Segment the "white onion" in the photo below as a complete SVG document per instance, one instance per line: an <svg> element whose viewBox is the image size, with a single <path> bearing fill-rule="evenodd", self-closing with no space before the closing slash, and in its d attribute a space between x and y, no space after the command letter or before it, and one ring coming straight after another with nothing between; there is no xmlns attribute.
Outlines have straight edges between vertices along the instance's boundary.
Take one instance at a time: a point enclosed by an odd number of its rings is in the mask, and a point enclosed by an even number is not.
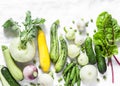
<svg viewBox="0 0 120 86"><path fill-rule="evenodd" d="M96 67L92 65L87 65L83 67L82 67L80 71L80 75L81 79L84 83L90 83L94 82L97 78L98 74Z"/></svg>
<svg viewBox="0 0 120 86"><path fill-rule="evenodd" d="M39 80L40 86L53 86L53 82L54 82L53 78L48 74L40 74L39 76Z"/></svg>

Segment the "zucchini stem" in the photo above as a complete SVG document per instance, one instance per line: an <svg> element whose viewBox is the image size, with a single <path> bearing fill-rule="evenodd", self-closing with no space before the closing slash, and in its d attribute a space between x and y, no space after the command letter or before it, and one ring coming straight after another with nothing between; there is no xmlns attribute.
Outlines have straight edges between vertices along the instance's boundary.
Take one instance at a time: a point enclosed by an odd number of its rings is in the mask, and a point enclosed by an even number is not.
<svg viewBox="0 0 120 86"><path fill-rule="evenodd" d="M3 51L7 49L8 49L8 47L4 45L2 45L2 51Z"/></svg>

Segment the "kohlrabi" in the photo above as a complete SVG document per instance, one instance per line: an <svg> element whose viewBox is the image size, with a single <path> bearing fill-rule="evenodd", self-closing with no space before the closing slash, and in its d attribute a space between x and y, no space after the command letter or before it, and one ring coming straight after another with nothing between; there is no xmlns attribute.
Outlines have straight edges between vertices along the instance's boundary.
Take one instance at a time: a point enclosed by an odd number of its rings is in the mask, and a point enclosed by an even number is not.
<svg viewBox="0 0 120 86"><path fill-rule="evenodd" d="M66 34L65 35L68 40L74 40L75 38L75 34L76 30L72 29L73 28L68 29L67 30L65 26L64 30Z"/></svg>
<svg viewBox="0 0 120 86"><path fill-rule="evenodd" d="M80 53L80 49L77 45L73 44L69 44L68 47L68 56L72 59L76 58Z"/></svg>
<svg viewBox="0 0 120 86"><path fill-rule="evenodd" d="M14 35L15 33L16 32L18 32L18 36L15 38L13 40L10 44L10 52L14 60L20 62L27 62L32 60L35 54L35 49L36 51L35 47L35 44L33 40L36 36L37 34L38 27L40 27L40 25L44 23L45 20L41 18L40 20L39 18L33 19L31 18L31 14L29 10L26 14L25 22L23 22L23 24L25 28L25 30L24 28L21 32L20 27L17 22L13 21L15 20L10 19L5 22L3 26L4 28L5 29L9 31L12 30L10 31L15 32L13 33Z"/></svg>

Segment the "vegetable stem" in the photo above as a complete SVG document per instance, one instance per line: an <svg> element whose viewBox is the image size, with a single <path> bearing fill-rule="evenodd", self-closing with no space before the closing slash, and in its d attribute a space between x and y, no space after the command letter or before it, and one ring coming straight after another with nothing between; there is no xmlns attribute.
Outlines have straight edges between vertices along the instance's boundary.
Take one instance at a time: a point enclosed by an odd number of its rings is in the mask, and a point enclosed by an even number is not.
<svg viewBox="0 0 120 86"><path fill-rule="evenodd" d="M120 63L114 54L113 56L114 58L119 65L120 65Z"/></svg>
<svg viewBox="0 0 120 86"><path fill-rule="evenodd" d="M112 75L112 83L114 83L114 71L112 61L110 57L109 59L109 63L111 67Z"/></svg>

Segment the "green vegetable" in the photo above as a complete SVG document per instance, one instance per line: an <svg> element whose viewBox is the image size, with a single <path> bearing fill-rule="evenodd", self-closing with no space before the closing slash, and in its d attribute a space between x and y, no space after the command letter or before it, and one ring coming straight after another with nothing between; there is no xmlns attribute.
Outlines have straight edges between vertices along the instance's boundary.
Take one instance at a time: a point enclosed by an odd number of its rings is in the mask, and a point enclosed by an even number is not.
<svg viewBox="0 0 120 86"><path fill-rule="evenodd" d="M85 50L87 55L89 59L89 63L91 64L95 64L96 62L96 57L93 50L92 43L92 38L88 37L87 37L85 41Z"/></svg>
<svg viewBox="0 0 120 86"><path fill-rule="evenodd" d="M71 84L74 86L74 83L75 85L77 78L76 80L77 76L75 73Z"/></svg>
<svg viewBox="0 0 120 86"><path fill-rule="evenodd" d="M61 71L63 68L65 64L67 58L68 52L67 44L65 40L61 35L60 37L60 55L58 60L55 65L55 69L57 73Z"/></svg>
<svg viewBox="0 0 120 86"><path fill-rule="evenodd" d="M2 83L3 86L20 86L20 84L13 78L8 69L8 68L1 65L0 66L0 75Z"/></svg>
<svg viewBox="0 0 120 86"><path fill-rule="evenodd" d="M96 44L95 49L97 61L97 65L99 72L103 74L104 73L106 72L107 68L107 67L105 59L102 55L102 50L101 52L100 46L97 46Z"/></svg>
<svg viewBox="0 0 120 86"><path fill-rule="evenodd" d="M31 13L29 10L26 14L25 22L23 22L23 24L25 28L26 29L24 29L21 31L19 26L18 23L11 19L7 20L4 24L3 26L7 31L7 28L9 32L10 30L16 32L14 31L18 31L19 35L18 33L19 36L12 41L10 45L10 52L12 56L14 59L15 60L19 62L27 62L32 60L35 54L35 49L36 51L35 46L35 44L33 40L36 36L37 34L38 26L42 25L44 22L46 20L41 18L40 20L39 18L33 19L31 17Z"/></svg>
<svg viewBox="0 0 120 86"><path fill-rule="evenodd" d="M69 44L71 45L68 45L68 55L71 59L75 59L80 53L80 49L77 45L73 44Z"/></svg>
<svg viewBox="0 0 120 86"><path fill-rule="evenodd" d="M6 32L11 32L11 34L15 34L13 35L18 36L20 29L19 30L20 27L16 21L15 21L11 18L9 19L3 24L4 30L8 31Z"/></svg>
<svg viewBox="0 0 120 86"><path fill-rule="evenodd" d="M72 29L73 28L69 29L64 28L64 30L66 34L65 35L68 40L74 40L75 38L75 34L76 30Z"/></svg>
<svg viewBox="0 0 120 86"><path fill-rule="evenodd" d="M68 72L65 84L67 85L65 86L68 86L70 79L70 72Z"/></svg>
<svg viewBox="0 0 120 86"><path fill-rule="evenodd" d="M115 42L120 40L120 33L119 35L120 31L120 26L118 24L116 19L112 18L112 17L109 13L105 12L103 12L100 14L99 15L96 22L97 30L97 31L93 36L93 40L95 44L96 45L100 45L102 47L103 53L102 53L104 57L110 57L116 54L118 54L118 49L116 44L117 43Z"/></svg>
<svg viewBox="0 0 120 86"><path fill-rule="evenodd" d="M10 72L14 79L15 77L15 80L22 80L23 78L23 73L22 72L17 65L16 65L11 56L9 50L7 46L2 46L2 49L5 60L7 66Z"/></svg>
<svg viewBox="0 0 120 86"><path fill-rule="evenodd" d="M75 84L76 82L78 86L80 86L80 80L81 82L80 77L80 71L78 65L74 65L76 64L72 62L70 63L69 63L63 71L63 77L65 81L65 86L74 86Z"/></svg>
<svg viewBox="0 0 120 86"><path fill-rule="evenodd" d="M67 65L67 66L63 71L63 75L64 75L76 64L72 62L71 63Z"/></svg>
<svg viewBox="0 0 120 86"><path fill-rule="evenodd" d="M88 64L89 60L88 59L88 55L87 57L86 53L82 53L78 56L77 60L79 64L79 65L83 66L87 64Z"/></svg>
<svg viewBox="0 0 120 86"><path fill-rule="evenodd" d="M58 61L59 53L59 45L58 36L57 32L59 24L59 20L57 20L52 24L50 32L50 57L53 62L56 63L57 59Z"/></svg>
<svg viewBox="0 0 120 86"><path fill-rule="evenodd" d="M64 79L60 78L59 77L58 82L60 82Z"/></svg>
<svg viewBox="0 0 120 86"><path fill-rule="evenodd" d="M76 73L76 67L73 67L71 70L70 80L72 80L74 77Z"/></svg>
<svg viewBox="0 0 120 86"><path fill-rule="evenodd" d="M118 48L116 42L118 42L120 39L120 28L119 24L118 24L116 19L112 18L111 14L110 14L107 12L102 12L102 14L101 12L97 18L96 24L97 28L97 32L93 35L93 39L96 46L97 45L101 46L101 48L103 51L102 50L102 55L103 57L107 57L108 59L108 64L110 64L112 73L112 81L114 84L114 73L111 57L113 56L116 60L119 65L119 63L117 59L116 59L115 55L118 54Z"/></svg>

